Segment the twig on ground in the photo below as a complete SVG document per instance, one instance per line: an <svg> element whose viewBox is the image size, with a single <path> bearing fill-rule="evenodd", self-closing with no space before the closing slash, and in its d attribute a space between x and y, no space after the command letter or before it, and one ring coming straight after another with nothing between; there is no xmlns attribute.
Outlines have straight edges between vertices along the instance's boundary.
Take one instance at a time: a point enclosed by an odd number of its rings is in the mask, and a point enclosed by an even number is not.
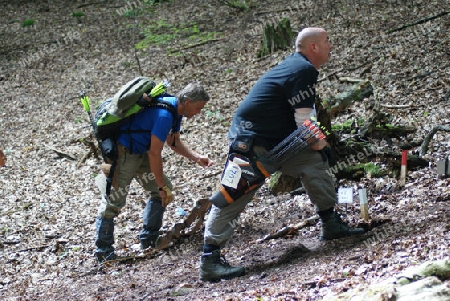
<svg viewBox="0 0 450 301"><path fill-rule="evenodd" d="M214 39L211 39L207 40L194 44L189 45L182 48L177 49L169 51L171 52L169 53L175 53L184 50L197 47L210 42L214 42L219 41L224 39L222 38L218 38Z"/></svg>
<svg viewBox="0 0 450 301"><path fill-rule="evenodd" d="M339 69L334 71L318 80L318 82L324 81L326 79L335 75L339 72L346 70L347 71L353 71L365 66L372 63L369 61L368 61L364 63L356 66L355 67L351 67L346 69L342 68ZM344 79L349 78L351 77L342 77ZM360 80L363 81L365 80Z"/></svg>
<svg viewBox="0 0 450 301"><path fill-rule="evenodd" d="M98 2L86 3L78 5L77 8L81 8L92 5L104 4L108 2L109 1L100 1L102 2Z"/></svg>
<svg viewBox="0 0 450 301"><path fill-rule="evenodd" d="M407 24L397 28L393 29L387 31L388 34L391 33L395 32L400 31L409 27L410 27L424 23L446 15L450 13L450 11L444 11L446 12L442 12L434 16L428 17L417 21L413 23Z"/></svg>
<svg viewBox="0 0 450 301"><path fill-rule="evenodd" d="M88 152L84 154L80 160L79 160L77 164L77 168L79 168L87 159L91 155L92 151L88 151Z"/></svg>
<svg viewBox="0 0 450 301"><path fill-rule="evenodd" d="M222 170L218 170L218 171L211 173L208 174L203 176L204 177L202 177L199 179L204 179L215 176L216 175L223 173L222 172Z"/></svg>
<svg viewBox="0 0 450 301"><path fill-rule="evenodd" d="M339 81L355 83L360 83L366 80L364 79L357 78L351 77L339 77Z"/></svg>
<svg viewBox="0 0 450 301"><path fill-rule="evenodd" d="M135 22L136 35L135 36L136 40L134 42L132 46L134 50L134 55L138 66L139 72L139 73L142 77L144 73L143 73L138 56L136 47L135 46L139 37L139 29L138 25L139 21L137 19Z"/></svg>
<svg viewBox="0 0 450 301"><path fill-rule="evenodd" d="M412 105L394 105L384 104L380 103L380 106L386 108L393 109L397 109L408 108Z"/></svg>
<svg viewBox="0 0 450 301"><path fill-rule="evenodd" d="M339 72L343 71L345 69L341 68L339 69L334 71L318 80L318 82L324 81L326 79L333 76Z"/></svg>
<svg viewBox="0 0 450 301"><path fill-rule="evenodd" d="M81 139L82 143L90 147L90 151L89 151L85 154L83 156L78 162L77 164L77 168L79 168L87 159L91 154L95 157L93 158L98 158L98 154L97 147L94 142L86 139Z"/></svg>
<svg viewBox="0 0 450 301"><path fill-rule="evenodd" d="M56 149L48 145L45 145L46 148L55 152L59 157L64 158L65 158L76 161L78 158L73 155L64 152Z"/></svg>
<svg viewBox="0 0 450 301"><path fill-rule="evenodd" d="M23 252L35 250L39 250L44 249L50 247L50 245L43 245L41 246L35 247L31 247L23 249L22 249L16 252Z"/></svg>

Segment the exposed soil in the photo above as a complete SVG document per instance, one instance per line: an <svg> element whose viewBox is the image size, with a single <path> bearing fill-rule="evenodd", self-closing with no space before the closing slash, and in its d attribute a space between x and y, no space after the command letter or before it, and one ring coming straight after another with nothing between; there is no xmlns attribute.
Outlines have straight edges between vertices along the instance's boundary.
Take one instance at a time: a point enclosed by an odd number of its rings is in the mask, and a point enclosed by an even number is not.
<svg viewBox="0 0 450 301"><path fill-rule="evenodd" d="M364 178L357 182L341 180L339 186L367 189L371 219L386 221L360 238L322 242L318 239L320 227L318 223L279 239L261 240L265 235L313 216L315 212L307 196L270 195L265 185L236 224L236 233L223 251L231 264L246 266L247 276L217 283L204 283L197 278L202 244L202 232L178 242L176 246L151 258L99 267L93 255L94 223L100 196L94 182L101 160L91 156L81 161L90 149L81 139L92 140L88 119L79 100L79 91L85 89L94 107L114 93L122 84L140 74L133 46L145 37L143 29L156 20L179 27L194 21L200 32L218 32L214 41L189 48L193 43L188 32L163 45L152 45L136 52L143 74L159 80L167 77L172 83L171 92L175 93L189 81L201 81L213 98L201 115L183 122L183 140L215 161L214 167L203 169L168 151L164 150L165 170L176 186L177 200L166 209L163 232L182 219L175 211L179 207L189 210L197 199L208 197L217 184L227 151L226 132L234 110L260 75L281 61L292 49L256 59L265 22L277 22L284 16L289 18L293 30L312 25L326 28L335 46L332 59L321 71L318 92L323 98L347 90L351 85L341 77L370 79L376 93L342 112L335 122L370 116L377 100L391 117L391 124L417 127L415 133L399 139L371 139L374 149L398 152L400 142L419 141L437 124L450 124L450 14L443 14L431 20L390 33L389 30L449 11L449 1L400 1L343 1L259 1L250 10L240 11L211 0L174 1L157 5L154 13L128 17L122 14L147 1L13 1L0 0L2 15L0 22L0 146L7 158L7 165L0 169L0 297L4 300L315 300L386 279L410 266L430 260L448 259L450 252L450 179L436 174L436 163L450 154L450 132L437 132L424 159L429 160L430 167L408 172L405 188L400 186L396 177ZM137 255L137 238L146 197L138 185L134 183L125 208L116 221L116 246L119 254ZM339 207L351 225L359 224L359 204ZM21 26L24 20L36 20L33 26ZM84 16L74 17L73 12L84 12Z"/></svg>

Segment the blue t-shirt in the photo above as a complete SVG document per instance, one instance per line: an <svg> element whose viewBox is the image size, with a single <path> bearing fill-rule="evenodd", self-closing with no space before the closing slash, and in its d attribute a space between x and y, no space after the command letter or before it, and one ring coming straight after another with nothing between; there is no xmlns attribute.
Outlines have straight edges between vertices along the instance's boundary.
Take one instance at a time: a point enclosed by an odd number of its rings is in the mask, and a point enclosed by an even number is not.
<svg viewBox="0 0 450 301"><path fill-rule="evenodd" d="M135 154L142 154L148 151L150 146L151 135L154 135L164 142L166 139L172 128L173 122L173 115L169 110L157 107L149 107L134 115L127 123L120 127L121 133L118 138L118 142ZM174 97L164 97L162 100L166 101L174 105L176 110L178 106L178 100ZM180 131L181 122L182 116L180 115L177 123L176 132ZM135 132L127 133L128 130L133 131L142 131L140 132Z"/></svg>
<svg viewBox="0 0 450 301"><path fill-rule="evenodd" d="M233 139L240 134L251 134L255 136L254 145L264 146L268 151L280 142L297 128L294 116L294 112L295 108L313 108L315 100L315 84L317 83L318 73L316 69L302 54L295 52L286 58L279 64L267 72L257 81L243 101L240 104L233 118L228 134L229 139Z"/></svg>

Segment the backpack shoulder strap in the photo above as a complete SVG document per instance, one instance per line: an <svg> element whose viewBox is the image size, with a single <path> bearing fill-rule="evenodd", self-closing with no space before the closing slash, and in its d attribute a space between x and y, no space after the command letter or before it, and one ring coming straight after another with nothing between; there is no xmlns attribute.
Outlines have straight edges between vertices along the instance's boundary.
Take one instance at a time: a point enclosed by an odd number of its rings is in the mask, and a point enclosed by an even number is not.
<svg viewBox="0 0 450 301"><path fill-rule="evenodd" d="M175 132L179 124L178 120L179 118L178 112L177 111L174 105L167 101L159 101L149 105L149 107L162 108L168 110L172 115L173 119L172 128L172 132Z"/></svg>

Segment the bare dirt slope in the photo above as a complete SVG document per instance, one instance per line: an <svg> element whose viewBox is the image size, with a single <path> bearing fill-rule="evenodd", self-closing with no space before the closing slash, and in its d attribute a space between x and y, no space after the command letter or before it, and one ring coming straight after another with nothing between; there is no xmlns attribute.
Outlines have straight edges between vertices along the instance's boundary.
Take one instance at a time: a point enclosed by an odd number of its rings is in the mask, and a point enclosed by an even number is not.
<svg viewBox="0 0 450 301"><path fill-rule="evenodd" d="M335 122L342 122L351 118L368 118L377 99L392 117L392 125L412 125L418 129L408 140L420 140L437 124L450 124L450 63L449 14L391 33L386 32L450 10L449 1L320 1L259 1L250 10L240 11L211 0L174 1L157 6L155 13L128 17L123 15L147 1L7 1L1 0L2 12L0 23L0 147L8 157L7 166L0 169L0 298L4 300L279 300L315 300L388 278L410 266L429 260L448 259L450 239L449 180L436 175L436 162L450 153L450 133L440 132L435 135L424 158L430 161L430 167L409 173L406 186L400 189L394 176L380 179L364 178L358 182L341 182L340 185L368 188L371 217L391 219L359 240L342 240L323 243L318 240L319 224L308 227L286 238L259 242L261 238L284 225L295 224L315 214L307 196L270 196L264 187L236 224L236 234L224 250L230 263L244 265L249 273L239 279L206 284L197 279L202 240L201 232L153 258L98 268L93 256L94 222L100 197L94 182L100 160L92 157L78 164L89 148L79 140L90 136L88 120L78 98L79 91L85 89L94 107L140 72L132 46L145 37L141 32L155 20L179 28L187 24L191 31L178 33L177 39L136 52L143 73L158 80L169 78L174 93L190 81L199 81L207 87L212 99L202 115L184 123L183 137L187 143L217 162L214 167L204 170L166 150L165 169L177 188L177 200L167 208L164 231L181 219L174 211L179 207L190 209L196 199L208 196L215 187L226 155L226 133L233 111L259 76L283 59L292 49L256 60L264 22L277 22L284 16L289 18L294 29L310 26L326 27L335 46L332 60L321 71L321 82L317 89L323 98L350 88L340 77L368 78L376 90L375 95L349 108ZM146 197L138 185L133 185L126 207L117 220L116 244L119 254L133 254ZM215 41L189 48L194 21L200 32L216 32ZM373 139L375 149L397 151L400 140ZM347 218L354 226L358 221L359 207L348 206ZM36 20L33 26L22 27L24 20ZM85 16L73 17L73 12L83 12ZM158 30L170 31L162 25Z"/></svg>

